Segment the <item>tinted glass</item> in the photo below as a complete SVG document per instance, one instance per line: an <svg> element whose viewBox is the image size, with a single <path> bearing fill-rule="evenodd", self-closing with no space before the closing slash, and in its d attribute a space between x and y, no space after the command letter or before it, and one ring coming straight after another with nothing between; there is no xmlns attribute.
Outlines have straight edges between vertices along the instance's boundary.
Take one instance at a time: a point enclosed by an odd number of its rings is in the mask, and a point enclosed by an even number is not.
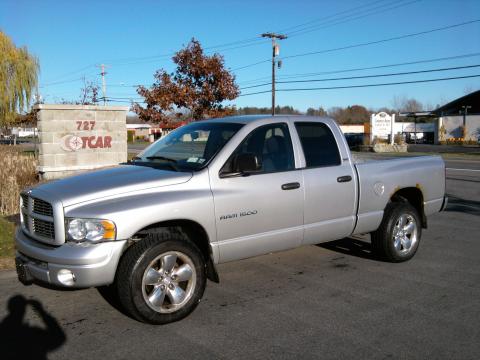
<svg viewBox="0 0 480 360"><path fill-rule="evenodd" d="M155 163L156 166L164 164L168 168L175 168L181 170L196 170L206 165L213 157L231 138L243 125L234 123L206 123L202 121L183 126L163 137L143 151L134 162L140 165L144 163Z"/></svg>
<svg viewBox="0 0 480 360"><path fill-rule="evenodd" d="M259 172L272 172L285 171L294 169L294 161L293 150L290 136L288 126L282 123L262 126L252 131L237 149L221 171L223 173L232 171L232 161L233 157L241 153L250 153L256 155L261 165Z"/></svg>
<svg viewBox="0 0 480 360"><path fill-rule="evenodd" d="M329 128L324 123L299 122L295 124L302 146L306 161L307 167L332 166L341 164L339 151L334 136Z"/></svg>

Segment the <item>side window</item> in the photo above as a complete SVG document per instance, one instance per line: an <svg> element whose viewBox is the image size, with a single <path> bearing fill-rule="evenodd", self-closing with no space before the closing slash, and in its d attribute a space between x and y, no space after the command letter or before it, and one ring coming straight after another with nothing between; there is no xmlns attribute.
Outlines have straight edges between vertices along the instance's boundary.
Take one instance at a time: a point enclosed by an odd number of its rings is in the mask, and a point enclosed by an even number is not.
<svg viewBox="0 0 480 360"><path fill-rule="evenodd" d="M224 166L221 172L231 172L233 159L237 155L244 153L254 154L258 159L261 166L257 173L268 172L277 172L290 170L294 169L294 161L293 148L287 124L282 123L278 124L273 124L262 126L252 131L238 147Z"/></svg>
<svg viewBox="0 0 480 360"><path fill-rule="evenodd" d="M307 167L333 166L341 164L341 161L338 147L334 136L328 126L322 123L314 122L296 122L295 124L302 146L305 157Z"/></svg>

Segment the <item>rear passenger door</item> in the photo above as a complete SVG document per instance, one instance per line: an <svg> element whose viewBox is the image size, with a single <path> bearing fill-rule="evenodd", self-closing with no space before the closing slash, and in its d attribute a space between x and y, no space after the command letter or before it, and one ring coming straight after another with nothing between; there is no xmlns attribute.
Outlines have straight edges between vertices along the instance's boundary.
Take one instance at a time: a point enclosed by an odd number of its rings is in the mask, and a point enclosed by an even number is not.
<svg viewBox="0 0 480 360"><path fill-rule="evenodd" d="M354 228L357 196L356 180L353 168L349 160L348 154L342 158L336 139L328 124L321 122L295 122L295 127L302 147L305 160L305 166L303 170L305 200L304 211L304 244L313 244L345 237L351 234Z"/></svg>

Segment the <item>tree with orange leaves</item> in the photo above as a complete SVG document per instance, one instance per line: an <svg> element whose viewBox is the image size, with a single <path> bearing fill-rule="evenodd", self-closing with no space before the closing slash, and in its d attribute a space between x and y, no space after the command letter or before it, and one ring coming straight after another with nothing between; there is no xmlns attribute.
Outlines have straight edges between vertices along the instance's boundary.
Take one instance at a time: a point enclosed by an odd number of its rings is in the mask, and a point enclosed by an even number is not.
<svg viewBox="0 0 480 360"><path fill-rule="evenodd" d="M234 100L239 94L239 89L235 82L235 77L224 66L224 60L222 56L216 53L210 56L204 54L202 47L197 40L193 39L186 47L175 54L171 60L178 66L174 73L168 73L162 69L158 70L154 75L155 81L150 89L140 85L137 89L137 93L145 99L146 107L134 102L133 109L142 120L163 123L169 122L172 113L179 113L183 110L188 110L192 119L197 120L228 115L233 113L234 109L223 105L224 100Z"/></svg>

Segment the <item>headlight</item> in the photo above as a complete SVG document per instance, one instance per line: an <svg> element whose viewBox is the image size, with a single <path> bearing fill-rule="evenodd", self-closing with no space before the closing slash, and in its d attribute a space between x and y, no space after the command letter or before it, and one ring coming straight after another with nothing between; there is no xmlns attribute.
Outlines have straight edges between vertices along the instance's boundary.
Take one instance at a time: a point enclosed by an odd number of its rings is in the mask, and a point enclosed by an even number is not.
<svg viewBox="0 0 480 360"><path fill-rule="evenodd" d="M108 220L86 219L73 218L66 220L66 231L67 239L78 242L81 242L86 240L92 242L98 242L106 240L115 240L116 234L116 228L114 223Z"/></svg>

